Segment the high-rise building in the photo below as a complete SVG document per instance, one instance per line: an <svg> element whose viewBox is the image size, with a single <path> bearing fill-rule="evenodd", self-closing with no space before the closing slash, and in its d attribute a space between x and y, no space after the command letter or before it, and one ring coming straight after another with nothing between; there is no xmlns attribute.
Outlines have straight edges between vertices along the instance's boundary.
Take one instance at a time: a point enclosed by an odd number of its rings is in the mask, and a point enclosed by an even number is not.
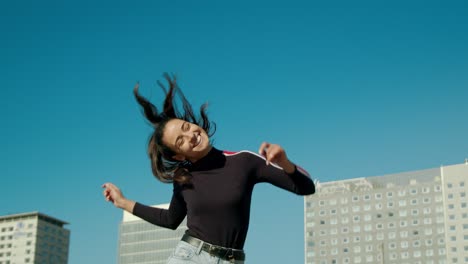
<svg viewBox="0 0 468 264"><path fill-rule="evenodd" d="M318 184L316 193L305 198L305 264L375 263L388 264L427 264L468 263L468 160L465 163L437 168L373 177L349 179Z"/></svg>
<svg viewBox="0 0 468 264"><path fill-rule="evenodd" d="M32 212L30 213L25 213L2 216L0 216L0 264L17 264L30 263L34 264L45 263L64 264L68 263L68 258L70 231L63 226L69 223L63 221L38 212Z"/></svg>
<svg viewBox="0 0 468 264"><path fill-rule="evenodd" d="M176 230L173 230L156 226L141 219L125 211L123 212L123 220L120 225L119 232L119 238L118 263L121 264L161 264L166 263L176 246L187 229L186 222L186 218ZM155 205L154 207L167 209L170 204L163 204L161 205Z"/></svg>

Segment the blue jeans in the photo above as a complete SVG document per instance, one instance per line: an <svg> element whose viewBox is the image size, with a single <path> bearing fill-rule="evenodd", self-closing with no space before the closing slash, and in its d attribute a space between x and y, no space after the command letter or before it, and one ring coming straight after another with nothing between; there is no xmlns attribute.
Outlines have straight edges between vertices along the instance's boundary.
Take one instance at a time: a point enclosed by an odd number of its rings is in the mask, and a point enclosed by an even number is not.
<svg viewBox="0 0 468 264"><path fill-rule="evenodd" d="M244 261L236 260L233 262L226 260L220 258L215 256L211 256L209 253L202 250L197 249L196 247L189 244L184 241L180 241L177 245L172 255L168 258L167 264L185 264L189 263L194 264L229 264L233 263L238 264L244 264Z"/></svg>

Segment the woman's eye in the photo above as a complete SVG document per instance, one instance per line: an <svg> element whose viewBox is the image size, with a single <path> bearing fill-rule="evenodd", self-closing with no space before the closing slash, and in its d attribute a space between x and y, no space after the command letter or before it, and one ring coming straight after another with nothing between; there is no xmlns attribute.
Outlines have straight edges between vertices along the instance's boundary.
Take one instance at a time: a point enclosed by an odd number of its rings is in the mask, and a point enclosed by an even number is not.
<svg viewBox="0 0 468 264"><path fill-rule="evenodd" d="M185 123L184 128L183 127L184 131L188 131L190 126L188 123Z"/></svg>

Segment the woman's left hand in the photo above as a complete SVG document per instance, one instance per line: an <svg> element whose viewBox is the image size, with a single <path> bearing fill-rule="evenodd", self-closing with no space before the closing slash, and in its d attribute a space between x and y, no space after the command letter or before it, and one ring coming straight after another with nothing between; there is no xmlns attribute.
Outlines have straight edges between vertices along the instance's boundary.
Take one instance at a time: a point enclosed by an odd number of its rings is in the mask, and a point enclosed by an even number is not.
<svg viewBox="0 0 468 264"><path fill-rule="evenodd" d="M266 142L263 142L260 147L259 150L259 154L265 157L267 166L271 161L271 163L275 163L281 167L287 173L293 173L295 169L295 165L292 162L291 163L287 157L285 150L279 145Z"/></svg>

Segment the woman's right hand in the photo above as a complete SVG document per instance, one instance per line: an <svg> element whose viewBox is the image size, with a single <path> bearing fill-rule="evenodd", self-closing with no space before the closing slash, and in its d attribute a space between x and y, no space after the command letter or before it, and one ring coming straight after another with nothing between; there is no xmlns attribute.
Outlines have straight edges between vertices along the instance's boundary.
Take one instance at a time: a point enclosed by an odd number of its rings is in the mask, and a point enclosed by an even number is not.
<svg viewBox="0 0 468 264"><path fill-rule="evenodd" d="M102 188L104 188L103 194L106 200L113 203L116 207L121 208L129 212L132 212L135 204L135 202L126 199L119 188L113 184L111 183L106 183L102 185Z"/></svg>

